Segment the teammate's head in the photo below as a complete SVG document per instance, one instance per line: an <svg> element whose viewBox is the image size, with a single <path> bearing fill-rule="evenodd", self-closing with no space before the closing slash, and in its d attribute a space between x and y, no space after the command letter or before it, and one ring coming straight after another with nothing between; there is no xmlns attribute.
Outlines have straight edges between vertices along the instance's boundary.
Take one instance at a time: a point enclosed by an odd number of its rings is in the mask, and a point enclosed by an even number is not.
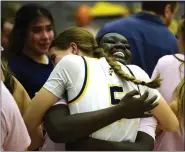
<svg viewBox="0 0 185 152"><path fill-rule="evenodd" d="M142 10L149 11L156 13L158 15L163 17L164 19L164 23L168 26L170 25L173 18L178 8L177 2L173 1L159 1L161 2L157 1L143 1L142 4Z"/></svg>
<svg viewBox="0 0 185 152"><path fill-rule="evenodd" d="M105 34L101 39L99 43L98 41L99 46L105 50L108 55L110 55L114 57L114 55L116 52L120 52L124 54L123 55L122 58L120 55L119 60L119 61L124 64L129 64L131 60L131 53L129 44L126 38L123 36L117 33L109 33Z"/></svg>
<svg viewBox="0 0 185 152"><path fill-rule="evenodd" d="M59 34L59 36L51 43L50 50L50 54L52 54L51 59L52 60L56 63L64 56L68 54L72 54L81 55L82 53L88 56L93 56L93 50L98 47L96 40L94 38L91 33L84 29L79 27L75 27L67 29L66 30ZM61 51L56 51L59 50Z"/></svg>
<svg viewBox="0 0 185 152"><path fill-rule="evenodd" d="M180 121L178 122L182 122L182 121L184 118L185 113L184 109L185 103L185 93L184 95L185 87L185 78L183 78L176 88L174 94L175 92L175 98L176 96L175 100L177 101L177 108L178 106L177 111L178 117ZM180 125L181 129L180 127L181 131L182 131L183 128L181 127L185 125L182 125L184 124Z"/></svg>
<svg viewBox="0 0 185 152"><path fill-rule="evenodd" d="M107 53L105 53L103 49L99 47L98 46L96 41L91 33L86 30L82 28L76 27L72 28L67 29L58 36L52 43L50 48L51 48L50 52L51 58L56 63L64 56L67 54L85 55L94 57L98 58L105 57L107 61L111 67L118 76L120 79L124 79L128 81L132 81L133 83L138 84L144 85L152 88L156 88L160 86L160 81L159 76L153 81L148 83L135 79L136 78L132 76L127 74L122 71L121 67L111 56L109 57Z"/></svg>
<svg viewBox="0 0 185 152"><path fill-rule="evenodd" d="M50 45L51 43L54 38L54 29L53 31L54 23L53 18L51 13L45 8L35 4L27 4L20 8L16 14L15 18L15 22L11 36L10 43L8 51L9 51L9 57L11 57L21 53L23 50L32 51L34 53L39 55L47 53Z"/></svg>
<svg viewBox="0 0 185 152"><path fill-rule="evenodd" d="M182 18L182 19L179 24L178 31L177 31L178 45L179 51L183 54L185 54L185 45L184 47L185 41L185 34L184 36L185 30L185 21L184 14Z"/></svg>

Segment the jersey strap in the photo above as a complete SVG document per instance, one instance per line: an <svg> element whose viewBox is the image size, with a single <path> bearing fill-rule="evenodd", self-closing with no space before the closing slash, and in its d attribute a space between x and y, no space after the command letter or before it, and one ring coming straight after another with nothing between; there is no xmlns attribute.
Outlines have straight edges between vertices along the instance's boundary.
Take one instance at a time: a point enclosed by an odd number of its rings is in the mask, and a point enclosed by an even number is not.
<svg viewBox="0 0 185 152"><path fill-rule="evenodd" d="M85 75L83 85L78 95L73 99L69 101L68 100L68 105L73 104L79 101L84 95L86 93L89 82L89 78L90 74L89 73L89 69L88 64L86 60L83 56L81 56L84 62L85 70Z"/></svg>
<svg viewBox="0 0 185 152"><path fill-rule="evenodd" d="M132 71L131 70L126 64L125 66L129 71L132 76L136 78ZM139 86L137 85L138 90L141 97L141 94Z"/></svg>

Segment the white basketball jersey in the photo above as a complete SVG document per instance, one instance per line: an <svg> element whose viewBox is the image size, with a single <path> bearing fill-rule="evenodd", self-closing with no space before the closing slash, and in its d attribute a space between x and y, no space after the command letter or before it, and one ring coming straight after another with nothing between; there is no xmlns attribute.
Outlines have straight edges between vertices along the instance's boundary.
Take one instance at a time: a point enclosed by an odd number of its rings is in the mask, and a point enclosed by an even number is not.
<svg viewBox="0 0 185 152"><path fill-rule="evenodd" d="M68 55L61 60L57 65L51 74L48 80L44 86L48 90L49 90L58 97L62 98L63 94L67 91L68 99L68 105L70 110L70 114L89 112L107 108L119 103L120 100L126 93L135 89L138 90L137 85L127 81L123 80L121 81L110 68L110 67L105 58L98 59L78 56L74 55ZM130 141L134 142L136 138L139 126L140 119L121 119L93 133L91 137L104 140L121 142L119 141ZM146 81L150 81L150 80L146 73L137 66L129 66L133 73L140 76L141 80ZM149 89L143 86L139 86L141 95L147 89L149 92L149 97L157 94L154 89ZM125 73L131 75L129 71L125 66L121 65Z"/></svg>
<svg viewBox="0 0 185 152"><path fill-rule="evenodd" d="M110 70L110 66L109 66L104 58L100 59L94 59L85 57L83 58L84 62L84 68L85 72L84 74L78 82L80 81L84 82L82 87L82 85L77 84L78 90L81 90L79 95L77 96L79 97L74 100L70 101L69 106L70 112L71 114L87 112L94 111L107 108L114 105L119 103L120 99L129 91L133 90L133 87L129 85L129 83L122 81L116 76L112 70ZM124 141L128 140L134 142L136 137L140 119L122 119L118 121L117 121L112 124L105 127L97 131L91 135L94 138L111 141ZM124 82L124 86L123 88L123 84ZM128 71L127 68L126 71Z"/></svg>

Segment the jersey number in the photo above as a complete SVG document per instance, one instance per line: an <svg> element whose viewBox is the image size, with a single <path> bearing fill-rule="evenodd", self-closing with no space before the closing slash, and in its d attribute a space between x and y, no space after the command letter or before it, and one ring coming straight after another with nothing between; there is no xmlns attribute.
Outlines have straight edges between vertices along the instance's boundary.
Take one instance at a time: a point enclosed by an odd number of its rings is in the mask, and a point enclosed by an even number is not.
<svg viewBox="0 0 185 152"><path fill-rule="evenodd" d="M123 93L123 88L118 86L111 86L110 88L111 100L111 104L114 105L119 103L120 101L120 99L118 99L115 97L115 93Z"/></svg>

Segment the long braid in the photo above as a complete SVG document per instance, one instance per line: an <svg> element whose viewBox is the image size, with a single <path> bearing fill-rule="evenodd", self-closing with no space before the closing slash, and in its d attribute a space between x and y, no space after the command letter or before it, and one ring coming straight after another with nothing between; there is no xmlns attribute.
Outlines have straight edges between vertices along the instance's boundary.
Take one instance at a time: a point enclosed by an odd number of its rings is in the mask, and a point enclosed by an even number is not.
<svg viewBox="0 0 185 152"><path fill-rule="evenodd" d="M108 63L114 71L117 76L121 79L126 79L124 80L130 81L137 85L141 85L146 86L152 88L156 88L160 87L161 83L160 75L159 75L152 81L147 83L147 82L142 81L138 80L134 77L131 75L127 74L123 71L121 67L113 58L108 56L104 51L103 49L98 47L98 46L95 45L95 50L94 48L93 56L98 58L105 57L105 59L106 59Z"/></svg>
<svg viewBox="0 0 185 152"><path fill-rule="evenodd" d="M98 47L97 43L92 34L83 28L75 27L66 30L59 35L58 38L53 46L57 47L64 50L68 48L69 48L71 42L72 42L76 43L79 49L83 52L91 56L98 58L105 57L105 58L110 66L111 68L115 73L121 80L126 79L124 80L130 81L136 84L137 85L141 85L146 86L152 88L156 88L160 87L161 80L158 75L156 79L148 83L143 81L137 80L134 76L127 74L122 70L120 65L107 53L105 53L103 49Z"/></svg>

